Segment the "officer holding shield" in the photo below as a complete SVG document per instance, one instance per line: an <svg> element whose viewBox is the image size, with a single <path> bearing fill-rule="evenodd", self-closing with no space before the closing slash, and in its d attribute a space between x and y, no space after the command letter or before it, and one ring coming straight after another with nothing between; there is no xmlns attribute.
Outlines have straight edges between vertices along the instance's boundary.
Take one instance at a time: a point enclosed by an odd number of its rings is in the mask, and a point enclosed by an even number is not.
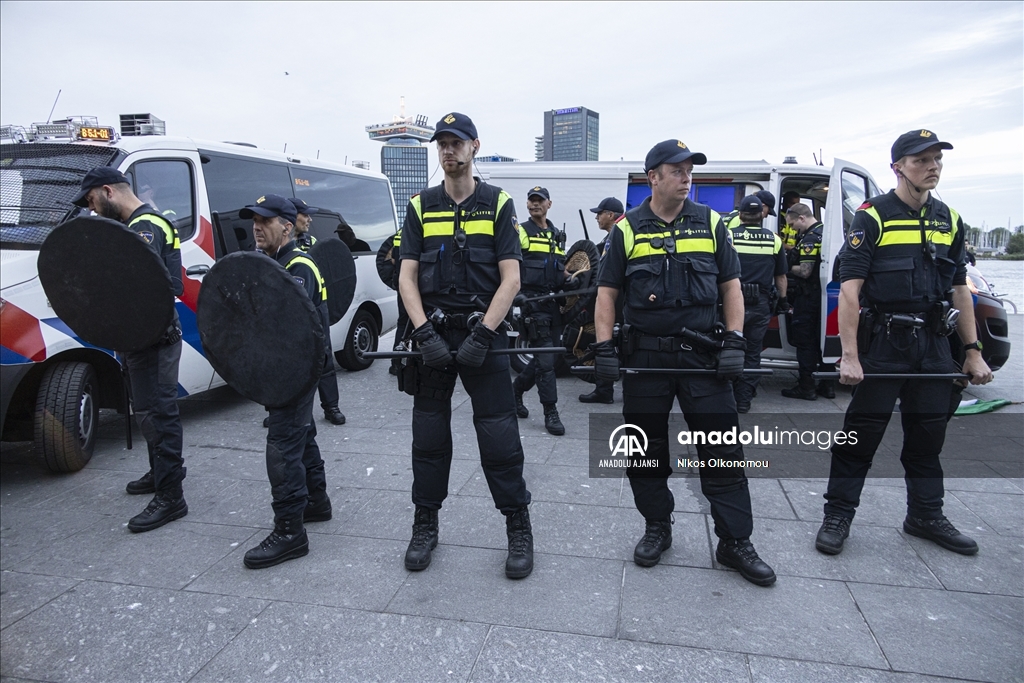
<svg viewBox="0 0 1024 683"><path fill-rule="evenodd" d="M183 497L182 482L186 474L182 452L182 428L177 404L179 363L182 350L181 329L176 312L171 326L157 344L144 350L124 353L124 361L129 371L135 415L147 443L150 470L139 479L131 482L125 487L129 494L156 494L143 511L128 521L128 529L134 532L145 532L187 515L188 507ZM138 199L131 189L128 178L115 168L99 167L90 171L83 180L80 192L72 200L76 206L87 207L98 215L122 222L139 235L161 258L170 276L174 296L180 296L183 291L179 237L174 226L152 207Z"/></svg>
<svg viewBox="0 0 1024 683"><path fill-rule="evenodd" d="M289 405L269 408L269 430L267 435L266 462L273 500L274 530L257 546L247 551L244 557L245 566L254 569L264 568L308 554L308 539L303 522L327 521L332 518L332 506L326 490L325 468L316 440L316 427L311 415L315 391L311 389L307 395ZM311 258L297 248L292 233L296 218L296 207L286 198L269 194L239 211L240 217L254 219L253 234L258 249L277 261L305 291L317 309L323 330L329 330L325 290L319 270Z"/></svg>

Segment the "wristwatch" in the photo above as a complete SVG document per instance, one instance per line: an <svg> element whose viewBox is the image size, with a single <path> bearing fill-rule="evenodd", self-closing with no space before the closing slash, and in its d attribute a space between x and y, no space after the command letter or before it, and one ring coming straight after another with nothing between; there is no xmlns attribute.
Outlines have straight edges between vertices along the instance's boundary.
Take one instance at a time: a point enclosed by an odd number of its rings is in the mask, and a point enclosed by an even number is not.
<svg viewBox="0 0 1024 683"><path fill-rule="evenodd" d="M980 353L983 348L983 346L980 340L964 345L965 352L971 350L976 350Z"/></svg>

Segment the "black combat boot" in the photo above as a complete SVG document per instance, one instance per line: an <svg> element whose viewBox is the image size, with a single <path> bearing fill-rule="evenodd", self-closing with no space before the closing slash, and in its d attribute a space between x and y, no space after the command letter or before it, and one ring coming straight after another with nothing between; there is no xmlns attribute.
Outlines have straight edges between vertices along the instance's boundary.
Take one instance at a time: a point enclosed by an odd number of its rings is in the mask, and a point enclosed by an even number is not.
<svg viewBox="0 0 1024 683"><path fill-rule="evenodd" d="M421 506L416 506L414 516L413 533L405 557L405 568L410 571L422 571L430 565L431 559L431 552L438 544L438 511Z"/></svg>
<svg viewBox="0 0 1024 683"><path fill-rule="evenodd" d="M816 393L826 399L834 399L836 395L835 392L835 383L831 380L822 380L817 383Z"/></svg>
<svg viewBox="0 0 1024 683"><path fill-rule="evenodd" d="M716 549L716 560L723 565L737 570L744 579L759 586L769 586L775 583L777 577L771 567L761 560L749 539L729 539L721 538Z"/></svg>
<svg viewBox="0 0 1024 683"><path fill-rule="evenodd" d="M533 568L533 540L531 523L527 506L515 512L506 516L506 522L508 541L508 552L505 570L506 576L511 579L519 579L529 576Z"/></svg>
<svg viewBox="0 0 1024 683"><path fill-rule="evenodd" d="M272 566L307 555L309 551L307 534L300 519L292 519L276 523L275 528L258 546L251 549L245 553L243 561L246 567L252 569L259 569Z"/></svg>
<svg viewBox="0 0 1024 683"><path fill-rule="evenodd" d="M553 403L551 404L544 404L545 429L552 435L560 436L565 434L565 429L560 419L557 409L557 405Z"/></svg>
<svg viewBox="0 0 1024 683"><path fill-rule="evenodd" d="M325 418L334 425L344 425L346 422L346 418L336 405L332 407L325 407Z"/></svg>
<svg viewBox="0 0 1024 683"><path fill-rule="evenodd" d="M130 519L127 526L130 531L138 533L153 530L188 514L188 507L183 497L182 489L180 485L168 491L158 492L142 512Z"/></svg>
<svg viewBox="0 0 1024 683"><path fill-rule="evenodd" d="M614 403L614 394L613 385L609 384L597 384L592 392L579 395L579 401L585 403L595 403L610 404Z"/></svg>
<svg viewBox="0 0 1024 683"><path fill-rule="evenodd" d="M671 519L659 521L646 521L646 529L644 535L635 547L634 554L634 562L638 565L644 567L652 567L658 564L663 552L671 547L672 543Z"/></svg>
<svg viewBox="0 0 1024 683"><path fill-rule="evenodd" d="M837 515L826 515L822 525L817 534L815 546L818 551L830 555L837 555L842 552L845 541L849 535L851 520Z"/></svg>
<svg viewBox="0 0 1024 683"><path fill-rule="evenodd" d="M523 391L520 386L517 379L512 382L515 399L515 409L517 417L524 419L529 417L529 411L523 403Z"/></svg>
<svg viewBox="0 0 1024 683"><path fill-rule="evenodd" d="M790 388L781 390L781 393L784 397L798 399L813 401L817 399L817 394L815 390L815 383L812 375L801 375L797 384Z"/></svg>
<svg viewBox="0 0 1024 683"><path fill-rule="evenodd" d="M155 481L152 470L150 470L140 478L129 482L126 486L126 493L133 495L151 494L155 493Z"/></svg>
<svg viewBox="0 0 1024 683"><path fill-rule="evenodd" d="M325 493L315 499L311 497L307 500L307 504L303 513L303 523L327 521L332 518L332 505L329 496Z"/></svg>
<svg viewBox="0 0 1024 683"><path fill-rule="evenodd" d="M915 518L908 515L904 521L903 528L906 533L914 536L932 541L944 548L965 555L972 555L978 553L978 545L973 539L959 532L945 516L935 519L927 519Z"/></svg>

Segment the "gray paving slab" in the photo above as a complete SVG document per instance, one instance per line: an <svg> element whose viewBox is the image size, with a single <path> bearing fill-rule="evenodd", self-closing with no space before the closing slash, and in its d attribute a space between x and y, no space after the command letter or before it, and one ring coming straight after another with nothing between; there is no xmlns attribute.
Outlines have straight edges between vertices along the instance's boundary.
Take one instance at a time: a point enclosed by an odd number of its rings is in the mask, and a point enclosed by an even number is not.
<svg viewBox="0 0 1024 683"><path fill-rule="evenodd" d="M1024 491L1020 485L1020 481L997 476L981 478L977 477L963 478L944 476L944 490L953 492L960 491L975 491L993 493L1001 493L1021 495ZM1024 443L1021 448L1024 450Z"/></svg>
<svg viewBox="0 0 1024 683"><path fill-rule="evenodd" d="M941 584L902 534L895 529L855 524L840 556L832 556L819 553L813 545L821 523L777 520L765 520L757 522L757 547L762 558L774 567L776 574L812 578L928 588L940 588Z"/></svg>
<svg viewBox="0 0 1024 683"><path fill-rule="evenodd" d="M697 681L731 683L748 680L746 660L742 655L716 651L697 650L681 647L497 626L492 627L469 680L474 682L501 681L529 683L577 681L633 681L686 682Z"/></svg>
<svg viewBox="0 0 1024 683"><path fill-rule="evenodd" d="M748 486L750 493L752 508L755 519L779 519L796 520L797 516L781 484L778 479L748 478Z"/></svg>
<svg viewBox="0 0 1024 683"><path fill-rule="evenodd" d="M998 538L988 537L983 540L976 555L966 556L951 552L927 540L902 534L904 539L914 548L918 555L947 590L1024 597L1024 538Z"/></svg>
<svg viewBox="0 0 1024 683"><path fill-rule="evenodd" d="M189 683L242 682L253 681L266 682L315 681L348 682L412 680L421 681L466 681L489 628L484 624L374 613L318 606L275 603L247 626L245 630L207 664Z"/></svg>
<svg viewBox="0 0 1024 683"><path fill-rule="evenodd" d="M4 629L79 583L78 579L72 579L14 572L6 570L0 573L0 630Z"/></svg>
<svg viewBox="0 0 1024 683"><path fill-rule="evenodd" d="M589 443L586 432L582 434L580 438L573 437L567 432L567 436L557 437L550 436L538 438L550 440L553 444L549 456L546 460L546 464L570 467L589 468Z"/></svg>
<svg viewBox="0 0 1024 683"><path fill-rule="evenodd" d="M844 583L782 576L771 588L757 587L745 581L735 572L663 566L647 569L626 565L618 638L776 656L876 668L887 668L887 663Z"/></svg>
<svg viewBox="0 0 1024 683"><path fill-rule="evenodd" d="M1024 651L1021 647L1021 635L1024 630L1024 602L1021 598L861 584L851 584L850 589L871 630L893 668L898 670L1003 683L1024 680Z"/></svg>
<svg viewBox="0 0 1024 683"><path fill-rule="evenodd" d="M105 527L116 522L114 517L100 513L78 511L71 515L61 509L31 508L8 505L3 507L0 516L0 570L14 567L39 553L44 564L50 561L55 548L62 540L96 526Z"/></svg>
<svg viewBox="0 0 1024 683"><path fill-rule="evenodd" d="M586 469L579 467L569 467L543 464L524 467L524 478L534 501L560 502L587 505L617 506L622 482L617 478L590 478ZM463 487L458 490L458 494L484 497L490 497L490 493L482 470L477 470Z"/></svg>
<svg viewBox="0 0 1024 683"><path fill-rule="evenodd" d="M3 675L34 680L81 683L113 683L145 681L187 681L267 606L263 601L213 595L192 594L108 583L84 582L0 632L0 671Z"/></svg>
<svg viewBox="0 0 1024 683"><path fill-rule="evenodd" d="M73 578L99 580L143 586L180 589L254 535L255 530L247 528L190 522L187 517L140 535L129 532L126 527L127 522L119 520L93 526L74 535L52 543L46 553L38 553L10 567L22 572Z"/></svg>
<svg viewBox="0 0 1024 683"><path fill-rule="evenodd" d="M958 491L951 494L999 534L1007 536L1024 536L1024 496L1012 494L994 493L970 491Z"/></svg>
<svg viewBox="0 0 1024 683"><path fill-rule="evenodd" d="M5 508L15 505L30 506L48 500L61 497L93 480L102 479L107 476L107 472L97 469L86 468L78 472L57 474L44 470L41 464L31 459L29 454L20 448L9 448L9 444L3 443L4 451L19 451L16 456L9 456L4 459L2 473L0 480L0 507Z"/></svg>
<svg viewBox="0 0 1024 683"><path fill-rule="evenodd" d="M327 474L329 483L355 488L384 489L410 492L412 485L412 463L410 455L395 456L356 452L338 462L332 462ZM449 478L449 491L453 492L458 491L478 468L478 461L453 458Z"/></svg>
<svg viewBox="0 0 1024 683"><path fill-rule="evenodd" d="M245 552L264 538L266 534L261 532L210 568L188 585L187 591L259 598L277 601L296 602L382 611L395 594L406 575L402 562L407 544L392 541L313 533L311 524L307 529L310 549L307 556L264 569L252 570L244 567L242 559Z"/></svg>
<svg viewBox="0 0 1024 683"><path fill-rule="evenodd" d="M757 656L749 656L748 661L752 683L806 683L811 681L834 683L949 683L951 679L915 674L901 673L889 670L863 668L786 659Z"/></svg>
<svg viewBox="0 0 1024 683"><path fill-rule="evenodd" d="M514 581L504 577L505 551L451 546L439 547L428 570L409 574L398 593L388 606L387 612L444 618L601 636L613 636L616 628L623 562L536 553L533 573L525 579Z"/></svg>
<svg viewBox="0 0 1024 683"><path fill-rule="evenodd" d="M411 461L411 447L412 435L410 422L406 421L386 428L370 428L347 424L325 435L323 428L318 432L317 441L325 460L328 460L328 454L340 453L344 454L357 453L405 457Z"/></svg>
<svg viewBox="0 0 1024 683"><path fill-rule="evenodd" d="M220 445L199 445L186 449L184 455L186 465L191 473L205 477L227 478L237 480L266 481L265 440L250 447L224 447Z"/></svg>

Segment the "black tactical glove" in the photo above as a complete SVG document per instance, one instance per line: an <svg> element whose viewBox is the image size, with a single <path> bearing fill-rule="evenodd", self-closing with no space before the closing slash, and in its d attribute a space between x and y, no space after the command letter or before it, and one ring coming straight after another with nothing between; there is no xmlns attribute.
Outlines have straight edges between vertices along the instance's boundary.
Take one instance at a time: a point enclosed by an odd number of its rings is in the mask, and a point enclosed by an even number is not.
<svg viewBox="0 0 1024 683"><path fill-rule="evenodd" d="M742 373L746 346L746 342L740 333L733 331L727 331L724 335L722 346L718 356L717 371L717 379L730 380L740 377Z"/></svg>
<svg viewBox="0 0 1024 683"><path fill-rule="evenodd" d="M497 336L497 332L489 328L481 321L474 326L472 331L459 348L456 359L459 364L469 367L481 367L484 362L491 343Z"/></svg>
<svg viewBox="0 0 1024 683"><path fill-rule="evenodd" d="M785 315L791 312L792 309L788 301L787 297L780 297L777 301L773 312L777 315Z"/></svg>
<svg viewBox="0 0 1024 683"><path fill-rule="evenodd" d="M411 336L422 356L423 363L433 368L444 369L451 361L450 350L444 340L436 331L432 323L428 320L422 325L414 330Z"/></svg>
<svg viewBox="0 0 1024 683"><path fill-rule="evenodd" d="M619 379L620 369L619 359L616 353L612 340L601 341L590 345L590 351L594 353L595 375L595 379L602 382L614 382Z"/></svg>
<svg viewBox="0 0 1024 683"><path fill-rule="evenodd" d="M524 309L528 303L526 295L520 293L516 294L513 300L513 306L519 307L520 309Z"/></svg>
<svg viewBox="0 0 1024 683"><path fill-rule="evenodd" d="M563 291L574 291L582 287L583 281L582 277L570 277L566 278L562 288Z"/></svg>

